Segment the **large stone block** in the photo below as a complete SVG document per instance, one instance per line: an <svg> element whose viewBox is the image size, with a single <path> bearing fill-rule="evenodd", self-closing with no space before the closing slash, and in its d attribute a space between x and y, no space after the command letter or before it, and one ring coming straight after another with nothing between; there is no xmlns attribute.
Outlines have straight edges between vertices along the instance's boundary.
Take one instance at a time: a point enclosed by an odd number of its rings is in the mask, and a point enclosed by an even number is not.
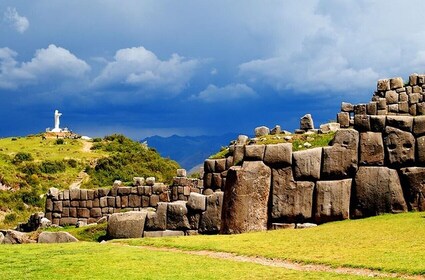
<svg viewBox="0 0 425 280"><path fill-rule="evenodd" d="M65 232L41 232L38 237L38 243L61 243L76 242L79 240L70 234L71 233Z"/></svg>
<svg viewBox="0 0 425 280"><path fill-rule="evenodd" d="M160 202L159 202L156 209L156 212L148 212L148 214L146 224L146 229L149 230L166 230L167 226L167 213L168 203Z"/></svg>
<svg viewBox="0 0 425 280"><path fill-rule="evenodd" d="M193 210L198 211L205 211L206 209L206 196L204 195L192 192L191 192L188 199L187 206Z"/></svg>
<svg viewBox="0 0 425 280"><path fill-rule="evenodd" d="M368 115L355 115L354 118L354 126L356 130L363 131L369 131L371 130L370 121L370 116Z"/></svg>
<svg viewBox="0 0 425 280"><path fill-rule="evenodd" d="M236 145L234 146L233 159L233 165L239 165L243 162L245 151L245 146L243 145Z"/></svg>
<svg viewBox="0 0 425 280"><path fill-rule="evenodd" d="M244 160L258 161L262 161L264 157L265 147L265 145L246 145L245 148L245 153Z"/></svg>
<svg viewBox="0 0 425 280"><path fill-rule="evenodd" d="M399 100L398 93L395 91L390 90L385 93L385 96L387 104L397 104Z"/></svg>
<svg viewBox="0 0 425 280"><path fill-rule="evenodd" d="M406 201L409 210L420 211L425 211L425 167L409 167L405 168L400 169L402 186L403 187Z"/></svg>
<svg viewBox="0 0 425 280"><path fill-rule="evenodd" d="M132 187L118 187L117 192L117 194L122 196L123 195L129 195L131 192Z"/></svg>
<svg viewBox="0 0 425 280"><path fill-rule="evenodd" d="M254 133L255 133L255 137L260 137L268 135L270 133L270 129L268 127L264 126L259 126L261 127L256 127Z"/></svg>
<svg viewBox="0 0 425 280"><path fill-rule="evenodd" d="M287 222L300 222L312 218L313 197L314 183L312 182L300 181L294 182L292 176L291 168L285 168L281 169L273 169L272 192L272 205L271 218Z"/></svg>
<svg viewBox="0 0 425 280"><path fill-rule="evenodd" d="M172 202L168 203L167 212L167 229L174 230L179 230L190 229L190 225L187 217L188 211L186 205L186 201L174 201L176 202Z"/></svg>
<svg viewBox="0 0 425 280"><path fill-rule="evenodd" d="M222 233L238 233L263 230L267 230L268 208L268 204L271 181L271 169L260 160L255 162L244 162L242 167L233 167L229 169L225 189L223 206L222 229Z"/></svg>
<svg viewBox="0 0 425 280"><path fill-rule="evenodd" d="M413 117L409 116L387 116L386 125L389 126L405 131L411 132L412 131L413 121Z"/></svg>
<svg viewBox="0 0 425 280"><path fill-rule="evenodd" d="M390 89L390 83L389 79L382 79L377 81L377 90L380 91L386 91Z"/></svg>
<svg viewBox="0 0 425 280"><path fill-rule="evenodd" d="M413 118L413 132L415 136L421 136L425 134L425 116L418 116Z"/></svg>
<svg viewBox="0 0 425 280"><path fill-rule="evenodd" d="M147 213L146 209L141 211L131 211L123 213L116 213L112 214L109 218L107 229L107 233L109 237L114 238L139 238L143 236L143 234Z"/></svg>
<svg viewBox="0 0 425 280"><path fill-rule="evenodd" d="M386 116L382 115L377 115L375 116L370 116L370 130L374 132L383 132L385 128L386 124Z"/></svg>
<svg viewBox="0 0 425 280"><path fill-rule="evenodd" d="M133 194L129 195L128 207L141 207L141 196Z"/></svg>
<svg viewBox="0 0 425 280"><path fill-rule="evenodd" d="M394 77L396 78L391 78L390 81L390 89L395 89L402 88L404 86L403 79L400 77Z"/></svg>
<svg viewBox="0 0 425 280"><path fill-rule="evenodd" d="M378 215L384 213L397 213L407 211L407 208L397 171L386 167L360 167L355 177L355 181L353 191L352 215L358 218Z"/></svg>
<svg viewBox="0 0 425 280"><path fill-rule="evenodd" d="M384 165L384 148L382 134L378 132L364 132L360 134L360 161L359 159L361 165Z"/></svg>
<svg viewBox="0 0 425 280"><path fill-rule="evenodd" d="M384 135L384 140L385 148L389 165L394 166L404 166L409 165L414 163L415 157L415 139L411 133L395 128L391 127L386 127Z"/></svg>
<svg viewBox="0 0 425 280"><path fill-rule="evenodd" d="M302 151L297 151L293 153L293 161L294 175L296 180L311 180L315 181L320 179L320 174L322 154L322 148L315 148L311 149Z"/></svg>
<svg viewBox="0 0 425 280"><path fill-rule="evenodd" d="M419 137L416 139L417 157L417 162L422 165L425 164L425 136L421 136L423 137Z"/></svg>
<svg viewBox="0 0 425 280"><path fill-rule="evenodd" d="M358 162L357 158L358 154L357 150L348 149L348 148L340 146L333 146L329 147L323 147L323 162L321 175L321 179L342 179L347 178L353 176L357 170Z"/></svg>
<svg viewBox="0 0 425 280"><path fill-rule="evenodd" d="M311 114L305 114L300 120L300 129L306 131L311 130L309 129L314 129L314 123Z"/></svg>
<svg viewBox="0 0 425 280"><path fill-rule="evenodd" d="M219 191L207 196L206 201L206 211L202 213L201 218L199 222L199 232L204 233L216 233L220 232L222 220L223 195L224 193Z"/></svg>
<svg viewBox="0 0 425 280"><path fill-rule="evenodd" d="M352 112L354 111L354 107L353 104L345 102L342 102L341 105L341 111L344 112Z"/></svg>
<svg viewBox="0 0 425 280"><path fill-rule="evenodd" d="M349 218L350 199L352 179L344 179L346 180L328 181L318 181L316 185L316 200L315 219L316 223L322 223L332 221L347 219Z"/></svg>
<svg viewBox="0 0 425 280"><path fill-rule="evenodd" d="M226 170L226 160L225 158L223 159L217 159L216 162L215 168L215 172L218 173L222 172Z"/></svg>
<svg viewBox="0 0 425 280"><path fill-rule="evenodd" d="M73 200L79 200L80 198L80 189L79 189L74 188L69 190L70 192L70 199Z"/></svg>
<svg viewBox="0 0 425 280"><path fill-rule="evenodd" d="M264 162L268 165L291 165L292 163L292 144L290 143L282 143L280 144L276 144L266 145L265 149L264 158Z"/></svg>
<svg viewBox="0 0 425 280"><path fill-rule="evenodd" d="M348 128L350 124L350 118L349 113L345 112L341 112L337 114L337 122L340 124L341 128Z"/></svg>

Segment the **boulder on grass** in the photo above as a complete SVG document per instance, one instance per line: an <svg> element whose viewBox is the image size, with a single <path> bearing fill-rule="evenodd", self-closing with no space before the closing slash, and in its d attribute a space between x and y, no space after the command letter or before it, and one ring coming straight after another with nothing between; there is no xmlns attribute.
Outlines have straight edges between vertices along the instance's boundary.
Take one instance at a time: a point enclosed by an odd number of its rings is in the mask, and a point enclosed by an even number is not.
<svg viewBox="0 0 425 280"><path fill-rule="evenodd" d="M76 242L79 240L70 234L71 233L60 231L62 232L42 232L38 237L38 243L61 243Z"/></svg>
<svg viewBox="0 0 425 280"><path fill-rule="evenodd" d="M112 238L139 238L143 236L144 227L147 213L147 210L141 211L131 211L123 213L116 213L112 214L109 218L107 229L107 235Z"/></svg>

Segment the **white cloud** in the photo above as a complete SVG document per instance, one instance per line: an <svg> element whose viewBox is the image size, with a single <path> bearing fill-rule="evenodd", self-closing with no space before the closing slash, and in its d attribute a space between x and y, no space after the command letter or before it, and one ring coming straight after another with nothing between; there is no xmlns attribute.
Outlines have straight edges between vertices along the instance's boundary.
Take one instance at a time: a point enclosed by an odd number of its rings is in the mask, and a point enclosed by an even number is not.
<svg viewBox="0 0 425 280"><path fill-rule="evenodd" d="M206 89L202 91L197 95L193 95L190 99L195 100L200 100L209 103L226 101L240 99L248 98L250 99L258 97L255 91L251 88L245 84L230 84L223 87L218 87L214 85L210 84Z"/></svg>
<svg viewBox="0 0 425 280"><path fill-rule="evenodd" d="M120 49L116 53L113 61L108 63L105 68L101 71L100 75L94 79L93 84L96 87L105 88L120 85L132 87L137 89L154 90L162 90L174 94L180 93L186 86L194 74L196 68L199 66L200 62L194 59L189 60L177 54L173 54L169 60L161 60L152 52L142 47L136 47L132 48Z"/></svg>
<svg viewBox="0 0 425 280"><path fill-rule="evenodd" d="M4 15L4 21L11 26L18 32L20 33L24 33L29 27L29 22L27 18L23 16L20 16L15 8L8 7L5 12Z"/></svg>
<svg viewBox="0 0 425 280"><path fill-rule="evenodd" d="M16 60L17 53L9 48L0 48L0 88L16 89L23 86L49 83L56 84L60 84L70 79L72 80L84 78L84 75L90 70L90 66L84 61L78 58L66 49L54 45L50 45L46 48L37 50L34 57L29 62L19 63Z"/></svg>

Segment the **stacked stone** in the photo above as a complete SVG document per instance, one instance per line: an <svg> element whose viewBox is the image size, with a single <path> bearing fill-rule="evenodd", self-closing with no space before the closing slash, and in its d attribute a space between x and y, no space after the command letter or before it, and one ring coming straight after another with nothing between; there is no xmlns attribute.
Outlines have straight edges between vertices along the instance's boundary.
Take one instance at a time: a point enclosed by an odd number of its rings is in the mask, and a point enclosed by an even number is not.
<svg viewBox="0 0 425 280"><path fill-rule="evenodd" d="M156 207L159 202L166 202L170 201L169 196L168 186L161 183L156 183L151 180L146 180L146 186L134 186L132 187L116 186L111 189L102 188L90 190L84 189L73 189L61 191L52 188L47 195L45 210L46 216L53 224L62 225L75 225L79 221L86 223L93 223L103 216L124 211L135 211L148 207Z"/></svg>
<svg viewBox="0 0 425 280"><path fill-rule="evenodd" d="M227 171L234 163L233 157L229 157L224 159L209 159L205 160L204 164L203 191L204 194L210 194L215 191L222 191L226 183Z"/></svg>
<svg viewBox="0 0 425 280"><path fill-rule="evenodd" d="M401 77L397 77L389 79L382 79L377 81L377 89L374 93L371 102L365 104L351 105L353 104L343 102L341 106L341 112L337 114L337 118L342 128L346 128L354 124L352 119L358 116L384 116L389 115L412 116L425 115L425 75L413 74L409 76L409 82L405 85Z"/></svg>
<svg viewBox="0 0 425 280"><path fill-rule="evenodd" d="M203 192L203 181L199 179L191 178L186 177L186 170L182 169L177 169L177 176L173 178L173 183L170 187L171 199L173 201L181 200L186 201L188 200L191 192L202 194Z"/></svg>

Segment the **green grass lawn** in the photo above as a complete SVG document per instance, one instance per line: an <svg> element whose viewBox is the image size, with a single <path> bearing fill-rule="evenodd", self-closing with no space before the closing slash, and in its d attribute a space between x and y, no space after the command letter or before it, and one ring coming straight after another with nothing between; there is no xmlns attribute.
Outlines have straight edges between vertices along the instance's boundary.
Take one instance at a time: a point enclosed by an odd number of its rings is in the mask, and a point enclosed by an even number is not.
<svg viewBox="0 0 425 280"><path fill-rule="evenodd" d="M367 279L365 277L319 272L302 272L273 267L269 267L256 264L238 262L227 260L220 260L207 257L190 255L172 252L160 252L140 248L109 244L78 242L80 243L57 244L0 245L0 279L4 280L9 279L192 279L224 279L228 280L239 279Z"/></svg>
<svg viewBox="0 0 425 280"><path fill-rule="evenodd" d="M425 274L425 212L420 212L393 215L389 214L360 220L349 220L325 224L315 228L296 230L280 230L232 235L200 236L193 236L172 238L120 240L115 242L122 242L132 245L142 245L172 247L188 250L206 250L230 252L242 255L259 256L296 261L307 263L317 263L338 266L368 268L390 272L414 274Z"/></svg>

